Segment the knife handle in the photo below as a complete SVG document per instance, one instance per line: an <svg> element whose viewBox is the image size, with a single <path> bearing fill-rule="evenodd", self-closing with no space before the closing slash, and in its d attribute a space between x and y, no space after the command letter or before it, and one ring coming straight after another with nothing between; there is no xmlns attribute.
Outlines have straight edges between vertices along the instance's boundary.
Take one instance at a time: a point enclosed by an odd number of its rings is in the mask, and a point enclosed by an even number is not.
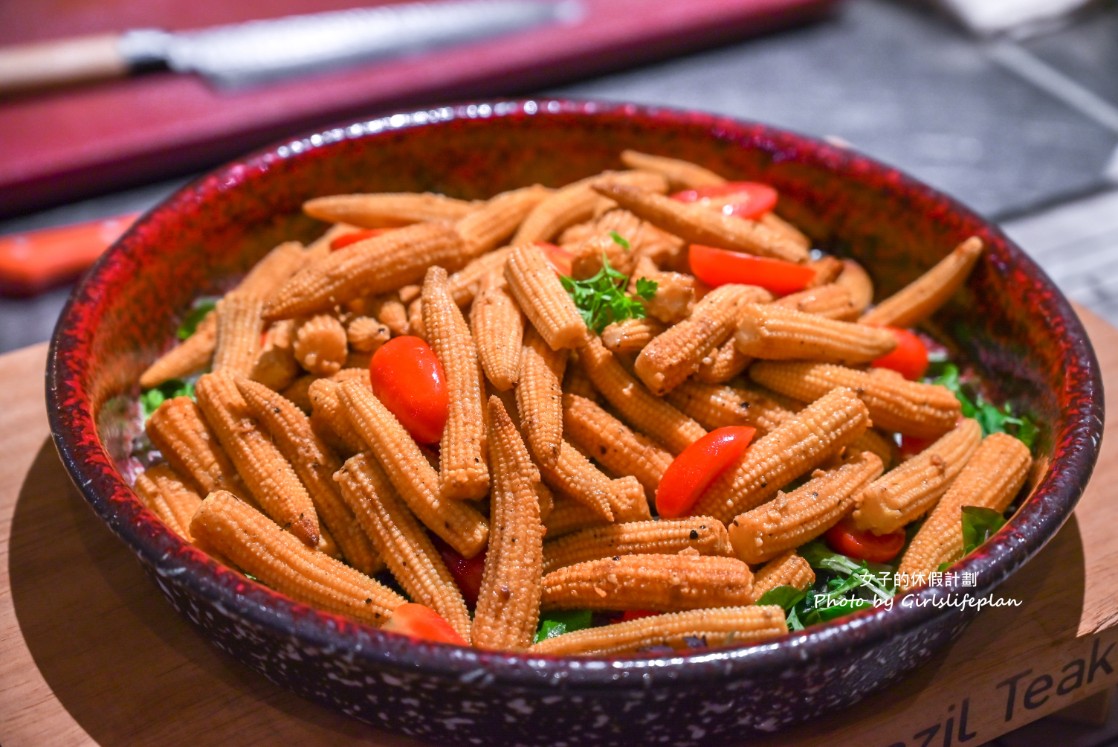
<svg viewBox="0 0 1118 747"><path fill-rule="evenodd" d="M103 34L61 40L0 47L0 97L50 88L122 77L129 73L130 67L119 46L121 34Z"/></svg>
<svg viewBox="0 0 1118 747"><path fill-rule="evenodd" d="M29 296L72 279L89 267L137 218L139 214L129 214L73 225L43 229L0 237L0 293L7 295Z"/></svg>

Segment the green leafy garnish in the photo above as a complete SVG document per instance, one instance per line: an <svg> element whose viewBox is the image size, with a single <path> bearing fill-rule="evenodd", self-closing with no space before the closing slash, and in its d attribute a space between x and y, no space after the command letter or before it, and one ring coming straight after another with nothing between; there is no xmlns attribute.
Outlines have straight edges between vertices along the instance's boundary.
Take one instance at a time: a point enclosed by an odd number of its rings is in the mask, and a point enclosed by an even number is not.
<svg viewBox="0 0 1118 747"><path fill-rule="evenodd" d="M216 306L216 301L212 299L203 299L196 302L184 319L177 330L177 338L181 341L187 339L195 333L198 325Z"/></svg>
<svg viewBox="0 0 1118 747"><path fill-rule="evenodd" d="M629 277L611 266L603 253L603 264L601 270L591 278L579 281L563 275L560 279L563 287L571 297L587 327L598 333L611 323L630 318L644 318L647 314L641 298L632 298L624 292ZM641 277L637 282L638 297L649 299L655 294L657 283Z"/></svg>
<svg viewBox="0 0 1118 747"><path fill-rule="evenodd" d="M896 594L891 566L856 561L842 554L833 552L823 543L815 541L801 548L800 553L819 574L818 582L811 589L800 591L788 586L775 588L761 597L758 604L778 604L785 609L789 630L801 630L808 626L828 621L874 605L876 600L888 600Z"/></svg>
<svg viewBox="0 0 1118 747"><path fill-rule="evenodd" d="M194 382L188 380L172 379L156 387L143 391L139 399L144 420L148 418L165 400L180 396L194 397Z"/></svg>
<svg viewBox="0 0 1118 747"><path fill-rule="evenodd" d="M630 242L615 231L610 231L609 234L612 240L628 252L630 249Z"/></svg>
<svg viewBox="0 0 1118 747"><path fill-rule="evenodd" d="M563 634L592 627L592 612L588 610L575 610L573 611L552 611L542 618L534 640L535 643Z"/></svg>
<svg viewBox="0 0 1118 747"><path fill-rule="evenodd" d="M952 363L943 363L939 374L932 379L932 383L944 386L951 390L960 402L962 416L976 419L980 424L984 436L992 433L1003 432L1018 438L1031 450L1037 436L1038 428L1027 416L1018 416L1013 413L1011 405L1007 403L1000 407L988 402L982 394L962 379L958 367Z"/></svg>
<svg viewBox="0 0 1118 747"><path fill-rule="evenodd" d="M1002 514L992 509L965 505L962 509L962 533L964 544L964 555L968 554L981 545L1002 527L1007 522Z"/></svg>

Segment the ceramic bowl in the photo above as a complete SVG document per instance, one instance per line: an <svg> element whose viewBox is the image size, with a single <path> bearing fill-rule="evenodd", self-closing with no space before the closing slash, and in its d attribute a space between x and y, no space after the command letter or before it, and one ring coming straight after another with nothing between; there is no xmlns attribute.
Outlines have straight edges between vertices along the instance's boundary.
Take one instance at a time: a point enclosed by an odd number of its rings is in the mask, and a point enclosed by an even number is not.
<svg viewBox="0 0 1118 747"><path fill-rule="evenodd" d="M950 592L986 596L1048 541L1069 515L1091 472L1102 431L1102 389L1096 360L1078 318L1044 273L994 226L943 194L851 150L763 125L689 112L590 102L518 101L439 108L366 121L291 140L243 158L200 178L140 219L78 285L59 323L49 355L48 398L52 431L62 459L90 506L138 557L171 603L214 645L287 688L379 727L444 744L699 744L774 729L851 703L916 667L960 632L974 612L924 603ZM119 470L130 439L120 414L135 400L139 373L167 346L179 320L197 295L217 291L283 238L312 238L322 228L300 213L301 202L315 195L364 191L433 191L474 199L535 181L556 186L619 165L618 153L625 148L686 158L733 177L769 182L781 193L780 210L824 248L856 258L870 269L881 295L897 289L973 233L989 248L967 284L937 316L938 324L990 383L993 393L1041 422L1035 490L1005 528L959 567L977 580L970 589L923 588L912 593L913 604L863 613L767 644L675 655L614 658L557 658L497 653L415 642L300 605L231 571L179 540L138 502Z"/></svg>

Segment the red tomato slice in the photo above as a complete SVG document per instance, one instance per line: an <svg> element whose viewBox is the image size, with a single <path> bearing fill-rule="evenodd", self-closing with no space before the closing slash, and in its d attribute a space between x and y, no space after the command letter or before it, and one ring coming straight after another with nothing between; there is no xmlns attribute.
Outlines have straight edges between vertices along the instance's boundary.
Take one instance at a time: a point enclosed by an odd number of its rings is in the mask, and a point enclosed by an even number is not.
<svg viewBox="0 0 1118 747"><path fill-rule="evenodd" d="M767 184L743 181L744 182L731 182L678 192L671 195L673 199L686 203L705 202L714 205L721 205L725 214L750 219L757 219L774 208L778 199L778 192Z"/></svg>
<svg viewBox="0 0 1118 747"><path fill-rule="evenodd" d="M458 586L469 608L474 609L481 586L486 555L484 550L472 558L465 558L455 550L439 538L433 537L436 546L444 562Z"/></svg>
<svg viewBox="0 0 1118 747"><path fill-rule="evenodd" d="M761 286L779 297L805 289L815 278L815 270L809 266L772 258L760 257L693 243L689 249L689 262L692 273L707 285L716 287L727 284L743 284Z"/></svg>
<svg viewBox="0 0 1118 747"><path fill-rule="evenodd" d="M618 622L627 622L633 620L659 615L661 612L653 610L625 610L617 621Z"/></svg>
<svg viewBox="0 0 1118 747"><path fill-rule="evenodd" d="M448 622L432 609L424 605L409 602L397 607L382 627L383 630L398 633L422 640L465 646L469 645L451 626Z"/></svg>
<svg viewBox="0 0 1118 747"><path fill-rule="evenodd" d="M536 242L536 244L543 252L555 271L560 275L565 276L570 276L572 271L572 261L573 257L571 253L565 249L553 243L542 241Z"/></svg>
<svg viewBox="0 0 1118 747"><path fill-rule="evenodd" d="M906 539L906 533L903 528L888 534L878 535L855 528L852 522L848 518L841 521L826 532L825 536L826 542L832 550L855 559L878 563L885 563L894 559L903 547Z"/></svg>
<svg viewBox="0 0 1118 747"><path fill-rule="evenodd" d="M929 361L928 350L920 337L908 329L889 328L897 339L897 346L893 351L873 361L872 366L890 369L896 371L909 380L920 380L924 375L927 369Z"/></svg>
<svg viewBox="0 0 1118 747"><path fill-rule="evenodd" d="M330 250L335 251L368 238L378 236L394 229L388 228L374 228L372 229L363 229L342 234L331 240L330 245Z"/></svg>
<svg viewBox="0 0 1118 747"><path fill-rule="evenodd" d="M729 468L744 452L755 434L755 429L748 426L726 426L712 431L683 450L672 462L665 471L658 486L655 500L657 511L661 517L676 518L687 515L696 502L715 479Z"/></svg>
<svg viewBox="0 0 1118 747"><path fill-rule="evenodd" d="M431 347L421 338L413 336L400 336L390 340L375 352L370 363L370 379L373 392L395 416L416 441L422 444L433 444L440 440L448 415L448 396L443 369Z"/></svg>

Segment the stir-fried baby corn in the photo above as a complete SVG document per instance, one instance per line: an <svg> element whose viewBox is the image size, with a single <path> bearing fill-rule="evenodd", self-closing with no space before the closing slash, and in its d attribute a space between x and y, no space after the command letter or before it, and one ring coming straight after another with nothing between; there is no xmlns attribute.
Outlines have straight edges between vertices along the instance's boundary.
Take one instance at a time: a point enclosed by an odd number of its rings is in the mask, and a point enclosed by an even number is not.
<svg viewBox="0 0 1118 747"><path fill-rule="evenodd" d="M807 589L815 583L816 577L814 572L807 560L800 556L793 550L790 550L777 556L765 564L755 572L753 592L756 599L760 599L769 591L780 586L789 586L802 591Z"/></svg>
<svg viewBox="0 0 1118 747"><path fill-rule="evenodd" d="M741 385L728 385L710 384L688 380L667 394L667 401L710 431L725 426L746 424L756 427L762 436L790 419L795 413L768 395L754 388Z"/></svg>
<svg viewBox="0 0 1118 747"><path fill-rule="evenodd" d="M548 638L532 646L530 652L534 654L561 655L588 655L607 656L641 651L649 648L667 646L682 651L695 646L720 647L765 641L788 634L787 624L783 608L774 605L746 606L691 610L645 617L604 626L580 630Z"/></svg>
<svg viewBox="0 0 1118 747"><path fill-rule="evenodd" d="M464 217L455 224L455 228L463 240L467 257L471 259L479 257L499 246L510 238L527 215L551 193L550 189L537 185L501 193L487 201L479 208Z"/></svg>
<svg viewBox="0 0 1118 747"><path fill-rule="evenodd" d="M212 548L240 568L274 589L298 601L374 625L381 625L392 610L407 601L377 581L321 552L311 549L270 520L226 491L215 491L202 502L191 523L190 531L203 548Z"/></svg>
<svg viewBox="0 0 1118 747"><path fill-rule="evenodd" d="M189 528L191 520L203 498L190 486L167 464L157 464L142 472L136 479L135 490L144 505L158 516L170 529L188 542L193 541Z"/></svg>
<svg viewBox="0 0 1118 747"><path fill-rule="evenodd" d="M594 276L603 269L607 262L610 267L627 276L632 274L637 261L637 257L627 239L617 231L606 233L593 233L582 241L567 248L571 255L571 269L570 276L576 279L586 279Z"/></svg>
<svg viewBox="0 0 1118 747"><path fill-rule="evenodd" d="M384 560L393 576L408 594L411 600L434 609L465 639L469 641L471 624L465 601L454 579L425 530L401 500L375 458L363 453L350 458L337 470L334 477L344 499Z"/></svg>
<svg viewBox="0 0 1118 747"><path fill-rule="evenodd" d="M677 272L644 271L638 264L638 269L634 272L633 287L630 291L635 290L636 279L645 278L656 283L656 291L653 297L645 302L648 317L669 325L679 322L690 316L695 305L696 291L696 282L693 276Z"/></svg>
<svg viewBox="0 0 1118 747"><path fill-rule="evenodd" d="M470 311L470 325L477 348L477 354L488 381L499 391L509 390L518 381L524 332L524 322L522 313L509 292L501 274L491 273L482 284L482 288L475 298Z"/></svg>
<svg viewBox="0 0 1118 747"><path fill-rule="evenodd" d="M610 500L611 482L610 478L600 471L583 455L567 441L561 441L556 459L552 462L539 462L539 468L544 481L550 488L587 506L604 519L610 522L614 519Z"/></svg>
<svg viewBox="0 0 1118 747"><path fill-rule="evenodd" d="M936 438L954 427L961 412L960 400L946 387L909 381L893 371L877 368L865 371L833 364L795 361L777 362L763 361L752 364L748 373L754 381L777 392L801 401L810 401L839 386L857 391L869 409L875 427L923 438Z"/></svg>
<svg viewBox="0 0 1118 747"><path fill-rule="evenodd" d="M354 351L365 353L373 353L391 338L392 333L388 326L375 317L367 316L357 316L349 321L345 326L345 334L349 347Z"/></svg>
<svg viewBox="0 0 1118 747"><path fill-rule="evenodd" d="M873 302L874 288L872 280L862 265L854 260L847 258L843 260L843 270L836 279L834 284L847 290L850 294L853 305L860 315Z"/></svg>
<svg viewBox="0 0 1118 747"><path fill-rule="evenodd" d="M834 320L774 304L748 304L742 308L737 318L738 327L734 337L738 351L755 358L783 360L808 360L848 364L865 363L885 355L896 347L897 342L893 333L886 329L862 324Z"/></svg>
<svg viewBox="0 0 1118 747"><path fill-rule="evenodd" d="M341 466L341 461L314 431L308 417L291 402L260 384L244 379L237 379L237 388L253 415L270 434L276 446L292 466L310 496L320 520L329 530L349 564L370 576L384 566L368 538L357 523L353 512L343 500L332 477Z"/></svg>
<svg viewBox="0 0 1118 747"><path fill-rule="evenodd" d="M600 464L609 472L616 476L632 475L640 482L649 498L653 497L662 475L672 460L673 456L646 437L634 432L591 400L569 393L563 395L563 434L574 446Z"/></svg>
<svg viewBox="0 0 1118 747"><path fill-rule="evenodd" d="M600 337L606 348L617 354L638 353L652 340L668 329L661 323L653 319L645 318L629 318L607 325L602 331Z"/></svg>
<svg viewBox="0 0 1118 747"><path fill-rule="evenodd" d="M604 525L611 523L601 515L583 503L562 495L555 495L552 509L543 519L549 540L579 529ZM634 476L611 480L608 495L614 522L621 523L647 520L651 518L648 501L643 488Z"/></svg>
<svg viewBox="0 0 1118 747"><path fill-rule="evenodd" d="M726 528L723 524L709 517L689 517L678 519L651 520L608 525L584 529L544 544L543 573L585 561L631 554L673 554L688 550L703 555L730 556L732 551Z"/></svg>
<svg viewBox="0 0 1118 747"><path fill-rule="evenodd" d="M213 359L213 371L223 373L246 376L250 374L259 353L263 326L262 313L264 305L264 298L239 292L232 292L223 297L216 305L217 327L216 344Z"/></svg>
<svg viewBox="0 0 1118 747"><path fill-rule="evenodd" d="M938 309L963 283L975 265L983 250L982 240L972 236L961 243L949 254L932 268L911 283L864 314L859 320L866 324L900 327L911 327L924 320Z"/></svg>
<svg viewBox="0 0 1118 747"><path fill-rule="evenodd" d="M484 387L476 346L464 318L447 290L447 272L437 265L428 271L422 290L424 324L429 342L444 371L449 403L447 418L440 442L440 461L439 482L442 495L456 499L479 499L488 492L489 480L486 450L485 420L483 407Z"/></svg>
<svg viewBox="0 0 1118 747"><path fill-rule="evenodd" d="M597 337L591 337L579 351L579 362L595 387L628 423L663 445L673 454L677 454L689 445L706 434L703 427L662 399L653 395L622 367L613 354L608 351Z"/></svg>
<svg viewBox="0 0 1118 747"><path fill-rule="evenodd" d="M724 342L703 359L693 375L696 381L711 384L719 384L727 382L736 377L744 371L752 361L752 357L742 353L738 350L734 339L730 338Z"/></svg>
<svg viewBox="0 0 1118 747"><path fill-rule="evenodd" d="M141 375L139 381L140 386L145 389L155 387L169 380L183 377L205 368L212 360L217 338L217 314L213 311L209 311L196 326L194 334L159 357Z"/></svg>
<svg viewBox="0 0 1118 747"><path fill-rule="evenodd" d="M439 265L454 271L465 261L465 250L462 240L453 228L440 223L424 223L405 227L363 240L318 259L297 273L281 287L265 308L265 317L271 320L294 317L329 310L336 304L367 295L388 292L406 284L421 281L429 267Z"/></svg>
<svg viewBox="0 0 1118 747"><path fill-rule="evenodd" d="M684 554L661 555L649 554L634 554L587 561L560 568L543 577L542 607L546 609L632 609L666 611L743 605L752 602L752 573L744 562L731 557Z"/></svg>
<svg viewBox="0 0 1118 747"><path fill-rule="evenodd" d="M820 465L864 432L870 423L866 407L853 391L838 387L810 404L787 421L751 445L741 460L713 483L695 505L691 513L695 515L710 515L724 522L763 503L794 479Z"/></svg>
<svg viewBox="0 0 1118 747"><path fill-rule="evenodd" d="M1032 460L1028 449L1020 440L1003 433L993 433L983 440L943 497L925 520L907 548L899 566L898 575L914 586L945 563L954 562L962 556L964 548L961 518L964 505L1004 512L1024 485Z"/></svg>
<svg viewBox="0 0 1118 747"><path fill-rule="evenodd" d="M662 174L668 181L670 189L676 191L723 184L725 180L722 176L697 164L677 158L648 154L628 149L620 154L621 161L628 167Z"/></svg>
<svg viewBox="0 0 1118 747"><path fill-rule="evenodd" d="M591 219L602 200L590 186L598 181L639 186L644 189L660 192L667 192L667 182L663 177L652 172L640 171L625 171L600 174L569 184L556 190L535 206L520 225L511 243L515 245L532 242L553 240L564 228Z"/></svg>
<svg viewBox="0 0 1118 747"><path fill-rule="evenodd" d="M407 309L398 292L370 297L363 312L375 319L390 331L391 335L403 335L407 333L408 324Z"/></svg>
<svg viewBox="0 0 1118 747"><path fill-rule="evenodd" d="M520 356L520 379L515 391L518 415L529 449L537 461L549 465L558 459L563 432L562 388L561 384L568 354L566 350L553 350L533 327L526 331Z"/></svg>
<svg viewBox="0 0 1118 747"><path fill-rule="evenodd" d="M442 497L439 488L439 476L427 461L414 440L387 408L374 396L367 383L359 380L351 380L341 385L338 390L342 404L354 427L376 457L405 502L422 523L467 558L475 557L486 546L489 530L488 524L479 511L467 503Z"/></svg>
<svg viewBox="0 0 1118 747"><path fill-rule="evenodd" d="M456 221L479 207L474 203L431 193L374 193L334 195L311 199L304 203L303 210L307 215L329 223L345 223L362 228L383 228L435 221Z"/></svg>
<svg viewBox="0 0 1118 747"><path fill-rule="evenodd" d="M308 388L307 395L311 405L310 422L313 429L328 445L341 455L348 457L367 448L363 440L347 416L340 399L339 382L326 378L313 379Z"/></svg>
<svg viewBox="0 0 1118 747"><path fill-rule="evenodd" d="M587 328L574 303L563 287L557 275L539 247L531 244L518 244L511 251L507 259L504 272L512 295L533 326L554 350L577 347L586 337Z"/></svg>
<svg viewBox="0 0 1118 747"><path fill-rule="evenodd" d="M318 516L310 496L290 464L254 419L233 378L222 374L206 374L199 379L196 386L198 403L218 440L230 458L248 489L267 515L310 547L317 547L321 536Z"/></svg>
<svg viewBox="0 0 1118 747"><path fill-rule="evenodd" d="M244 490L233 464L222 448L198 405L188 397L183 396L165 400L147 421L146 428L149 439L175 471L192 482L202 496L220 488L243 495Z"/></svg>
<svg viewBox="0 0 1118 747"><path fill-rule="evenodd" d="M857 528L881 534L893 532L927 512L941 497L956 478L978 446L982 437L981 428L976 420L961 419L959 424L917 455L907 460L867 486L859 499L853 518Z"/></svg>
<svg viewBox="0 0 1118 747"><path fill-rule="evenodd" d="M851 290L837 282L806 289L783 297L775 301L775 305L791 308L797 311L842 321L851 321L857 318L862 307L856 306Z"/></svg>
<svg viewBox="0 0 1118 747"><path fill-rule="evenodd" d="M770 296L767 292L753 286L725 285L710 292L697 304L687 319L671 327L644 347L634 363L634 371L653 394L662 395L672 389L697 370L703 359L724 342L733 329L739 310L748 303Z"/></svg>
<svg viewBox="0 0 1118 747"><path fill-rule="evenodd" d="M498 397L491 397L488 406L490 453L493 488L491 511L491 533L474 620L474 645L487 649L524 650L531 644L538 622L542 589L542 565L544 528L540 520L539 503L539 479L525 445Z"/></svg>
<svg viewBox="0 0 1118 747"><path fill-rule="evenodd" d="M883 466L878 456L868 452L861 452L851 460L833 470L816 472L810 480L788 493L778 492L774 499L735 517L727 527L736 556L750 564L761 563L818 537L849 513L862 489L882 472Z"/></svg>
<svg viewBox="0 0 1118 747"><path fill-rule="evenodd" d="M304 372L294 355L294 320L282 320L269 326L265 332L263 346L253 365L249 378L277 391L282 391Z"/></svg>
<svg viewBox="0 0 1118 747"><path fill-rule="evenodd" d="M293 350L296 359L305 370L318 376L329 376L339 371L347 357L347 333L340 321L330 314L318 314L300 321L295 327Z"/></svg>
<svg viewBox="0 0 1118 747"><path fill-rule="evenodd" d="M682 203L664 196L619 183L599 181L594 183L594 189L645 220L692 243L702 244L795 262L804 262L809 258L807 249L784 234L758 222L724 214L699 205Z"/></svg>
<svg viewBox="0 0 1118 747"><path fill-rule="evenodd" d="M483 280L494 272L503 273L505 264L508 256L511 251L511 247L505 247L485 254L471 261L460 270L448 276L448 289L457 304L463 308L472 302L476 295L480 291Z"/></svg>

